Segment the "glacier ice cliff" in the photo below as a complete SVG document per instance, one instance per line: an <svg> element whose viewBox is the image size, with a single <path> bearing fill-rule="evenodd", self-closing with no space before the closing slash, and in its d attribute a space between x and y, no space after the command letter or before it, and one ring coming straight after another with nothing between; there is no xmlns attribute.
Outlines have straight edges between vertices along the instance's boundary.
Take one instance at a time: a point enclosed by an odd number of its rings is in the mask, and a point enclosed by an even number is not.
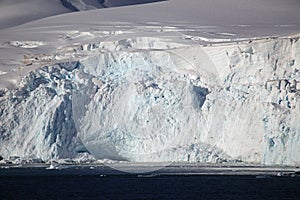
<svg viewBox="0 0 300 200"><path fill-rule="evenodd" d="M238 161L271 165L300 165L300 82L300 38L296 35L292 37L269 38L236 42L225 42L207 46L170 43L164 42L154 37L134 39L125 39L114 42L107 41L99 46L91 44L80 50L89 51L87 56L80 58L40 67L30 72L19 84L18 89L0 89L0 155L5 158L13 156L40 158L46 160L57 158L73 158L83 152L88 152L99 159L125 160L139 162L147 161L234 162Z"/></svg>

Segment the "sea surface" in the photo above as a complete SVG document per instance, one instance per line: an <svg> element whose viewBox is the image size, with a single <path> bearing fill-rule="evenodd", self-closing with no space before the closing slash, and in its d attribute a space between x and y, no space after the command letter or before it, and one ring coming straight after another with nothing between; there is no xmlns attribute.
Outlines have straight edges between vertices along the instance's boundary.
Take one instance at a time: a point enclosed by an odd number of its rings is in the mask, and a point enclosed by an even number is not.
<svg viewBox="0 0 300 200"><path fill-rule="evenodd" d="M123 172L104 166L75 166L51 170L47 170L42 167L32 167L0 168L0 199L104 199L157 199L161 200L166 199L214 199L227 200L231 199L252 200L257 199L261 200L270 199L274 200L279 199L300 200L300 177L288 175L280 176L276 176L269 173L264 174L260 172L248 175L232 175L208 173L191 173L184 170L174 173L163 171L152 172L137 174Z"/></svg>

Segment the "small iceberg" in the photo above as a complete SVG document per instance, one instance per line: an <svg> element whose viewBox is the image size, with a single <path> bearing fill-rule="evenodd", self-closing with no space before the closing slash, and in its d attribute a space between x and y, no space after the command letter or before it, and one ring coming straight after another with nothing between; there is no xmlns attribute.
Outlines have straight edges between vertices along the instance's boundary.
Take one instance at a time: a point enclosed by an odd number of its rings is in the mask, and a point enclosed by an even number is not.
<svg viewBox="0 0 300 200"><path fill-rule="evenodd" d="M51 162L51 165L50 163L49 167L46 168L46 170L56 170L60 168L60 164L56 162Z"/></svg>

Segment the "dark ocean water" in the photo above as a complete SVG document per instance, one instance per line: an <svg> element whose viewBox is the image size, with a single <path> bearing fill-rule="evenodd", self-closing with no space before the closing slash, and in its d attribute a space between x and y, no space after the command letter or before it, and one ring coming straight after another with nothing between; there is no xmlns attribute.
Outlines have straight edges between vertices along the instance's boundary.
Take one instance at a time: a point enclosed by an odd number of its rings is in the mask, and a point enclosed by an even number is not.
<svg viewBox="0 0 300 200"><path fill-rule="evenodd" d="M300 200L300 176L293 177L289 176L279 177L275 176L237 175L186 175L182 174L174 175L166 175L155 174L145 175L129 174L112 170L106 171L104 175L101 170L94 170L87 168L82 169L76 168L56 170L46 170L43 168L17 168L13 169L0 169L0 199L204 199L220 199L225 200L232 199L251 200L255 199L264 200L264 199L281 200L287 199L292 200Z"/></svg>

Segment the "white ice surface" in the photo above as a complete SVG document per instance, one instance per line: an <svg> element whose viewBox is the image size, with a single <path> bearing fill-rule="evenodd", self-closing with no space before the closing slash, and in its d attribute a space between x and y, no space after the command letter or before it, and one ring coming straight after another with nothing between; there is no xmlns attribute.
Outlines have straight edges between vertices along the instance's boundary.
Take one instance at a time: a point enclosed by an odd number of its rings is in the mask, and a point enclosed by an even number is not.
<svg viewBox="0 0 300 200"><path fill-rule="evenodd" d="M75 157L79 152L88 150L98 158L103 158L136 161L173 161L226 162L242 161L266 164L299 165L300 160L299 95L299 34L298 13L299 4L295 1L266 0L258 1L191 1L170 0L172 1L129 7L103 9L56 16L0 31L0 135L0 155L6 158L10 156L35 157L45 159Z"/></svg>

